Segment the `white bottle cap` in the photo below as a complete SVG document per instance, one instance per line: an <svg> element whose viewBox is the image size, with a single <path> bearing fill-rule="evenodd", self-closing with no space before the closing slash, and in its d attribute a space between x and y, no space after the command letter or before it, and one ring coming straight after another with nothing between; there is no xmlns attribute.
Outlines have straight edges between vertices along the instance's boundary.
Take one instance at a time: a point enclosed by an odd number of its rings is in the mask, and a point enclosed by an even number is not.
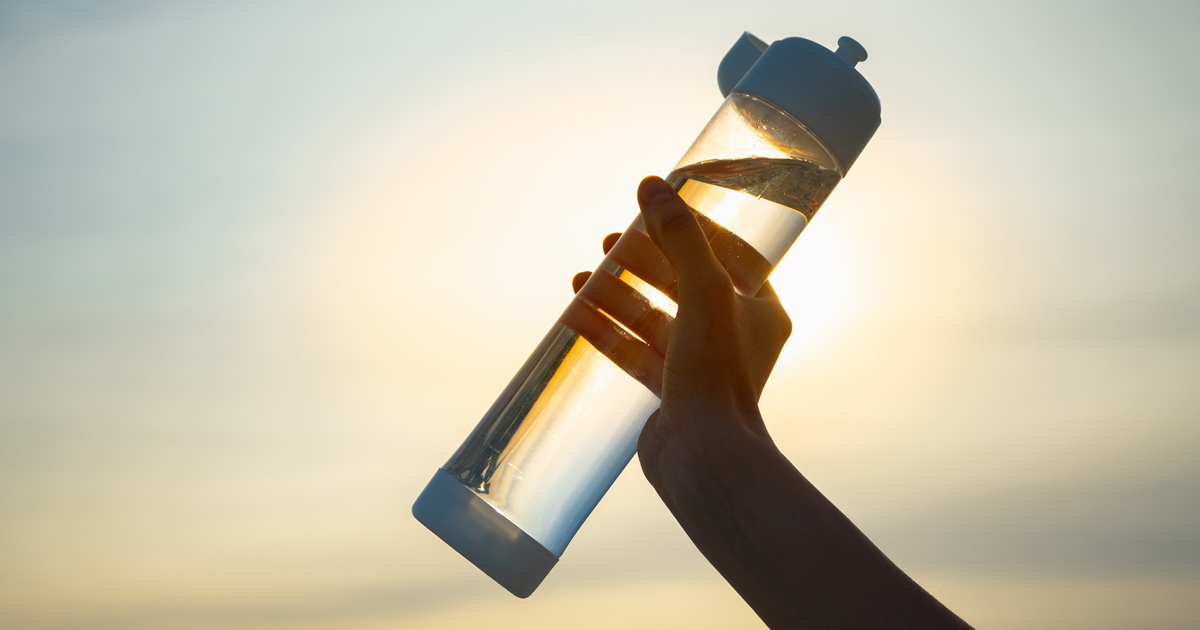
<svg viewBox="0 0 1200 630"><path fill-rule="evenodd" d="M413 505L412 512L416 519L494 580L518 597L527 598L539 585L558 561L557 557L472 491L444 470L439 469Z"/></svg>
<svg viewBox="0 0 1200 630"><path fill-rule="evenodd" d="M801 38L785 38L765 47L761 39L745 32L723 60L718 70L718 83L724 97L734 91L748 93L767 100L795 117L828 146L842 166L844 175L860 154L880 124L880 103L874 89L853 66L867 58L867 52L859 43L848 37L840 37L836 53L812 41Z"/></svg>

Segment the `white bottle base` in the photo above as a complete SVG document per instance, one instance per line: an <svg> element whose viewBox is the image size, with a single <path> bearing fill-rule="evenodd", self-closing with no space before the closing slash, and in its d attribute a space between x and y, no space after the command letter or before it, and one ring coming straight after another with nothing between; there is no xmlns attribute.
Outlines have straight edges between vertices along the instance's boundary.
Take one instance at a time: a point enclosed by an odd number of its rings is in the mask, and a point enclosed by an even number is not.
<svg viewBox="0 0 1200 630"><path fill-rule="evenodd" d="M443 470L439 469L413 505L412 511L415 518L495 581L517 596L523 598L528 597L539 585L557 562L558 558L472 491Z"/></svg>

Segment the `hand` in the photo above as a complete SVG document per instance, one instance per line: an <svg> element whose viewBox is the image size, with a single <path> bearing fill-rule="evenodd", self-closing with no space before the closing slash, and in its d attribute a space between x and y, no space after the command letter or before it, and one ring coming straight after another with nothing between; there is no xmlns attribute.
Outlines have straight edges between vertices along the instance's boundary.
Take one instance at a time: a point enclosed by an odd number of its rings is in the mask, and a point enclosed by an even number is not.
<svg viewBox="0 0 1200 630"><path fill-rule="evenodd" d="M792 326L769 284L751 293L756 269L726 235L688 207L662 179L646 178L639 187L638 198L646 234L632 228L614 242L612 234L604 240L607 257L598 274L575 276L577 296L563 321L661 397L661 408L648 419L639 439L638 452L644 474L695 545L771 628L873 628L970 629L966 624L904 574L788 461L769 436L756 404ZM660 290L679 302L677 316L671 318L604 269L621 266ZM601 309L637 335L627 333L601 313Z"/></svg>
<svg viewBox="0 0 1200 630"><path fill-rule="evenodd" d="M572 279L577 296L564 314L562 322L581 334L591 344L662 398L664 370L688 373L695 370L686 363L706 360L705 353L697 353L696 340L684 346L693 348L673 360L668 350L676 321L668 311L675 311L675 303L657 304L641 292L660 293L677 302L680 288L675 266L643 229L644 221L639 221L623 234L609 234L602 243L606 258L596 273L582 272ZM790 332L790 321L765 278L770 271L769 262L737 236L687 207L667 184L658 178L647 178L639 189L639 202L644 205L645 194L664 193L692 216L698 242L708 252L707 261L723 281L722 286L739 305L735 339L721 339L719 347L709 348L708 358L726 362L735 344L750 350L742 372L739 366L726 365L726 373L750 377L755 403ZM699 304L684 311L701 310L732 323L728 315ZM758 293L753 298L733 292L735 287L744 293ZM648 286L658 291L645 291Z"/></svg>
<svg viewBox="0 0 1200 630"><path fill-rule="evenodd" d="M644 474L661 491L664 474L670 471L661 465L668 446L705 449L707 445L729 448L742 438L771 441L758 410L758 400L791 330L791 322L769 283L764 281L753 296L738 292L736 279L746 277L747 257L739 250L736 256L716 254L699 216L660 178L645 178L638 189L639 204L648 235L676 272L679 310L665 360L661 408L648 420L637 447ZM765 277L765 260L757 256L764 264L754 265Z"/></svg>

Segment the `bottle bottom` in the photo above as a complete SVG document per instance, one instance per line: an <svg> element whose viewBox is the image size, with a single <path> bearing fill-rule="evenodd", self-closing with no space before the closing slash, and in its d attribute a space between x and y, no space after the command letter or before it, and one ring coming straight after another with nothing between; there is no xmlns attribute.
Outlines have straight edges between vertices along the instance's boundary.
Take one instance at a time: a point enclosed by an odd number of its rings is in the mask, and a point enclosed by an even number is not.
<svg viewBox="0 0 1200 630"><path fill-rule="evenodd" d="M487 502L444 470L439 469L413 505L412 511L415 518L487 575L518 597L524 598L533 593L557 562L559 558L536 541Z"/></svg>

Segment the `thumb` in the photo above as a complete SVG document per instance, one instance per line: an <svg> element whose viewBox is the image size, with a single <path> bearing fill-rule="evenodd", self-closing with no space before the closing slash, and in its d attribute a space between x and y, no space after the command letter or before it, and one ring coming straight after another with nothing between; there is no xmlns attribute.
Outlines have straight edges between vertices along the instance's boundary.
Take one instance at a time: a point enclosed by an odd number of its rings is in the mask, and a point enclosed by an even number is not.
<svg viewBox="0 0 1200 630"><path fill-rule="evenodd" d="M681 301L689 295L704 294L716 283L733 287L729 275L713 253L710 245L692 210L676 193L670 185L660 178L652 176L643 179L638 189L638 201L648 234L670 262L676 273Z"/></svg>

